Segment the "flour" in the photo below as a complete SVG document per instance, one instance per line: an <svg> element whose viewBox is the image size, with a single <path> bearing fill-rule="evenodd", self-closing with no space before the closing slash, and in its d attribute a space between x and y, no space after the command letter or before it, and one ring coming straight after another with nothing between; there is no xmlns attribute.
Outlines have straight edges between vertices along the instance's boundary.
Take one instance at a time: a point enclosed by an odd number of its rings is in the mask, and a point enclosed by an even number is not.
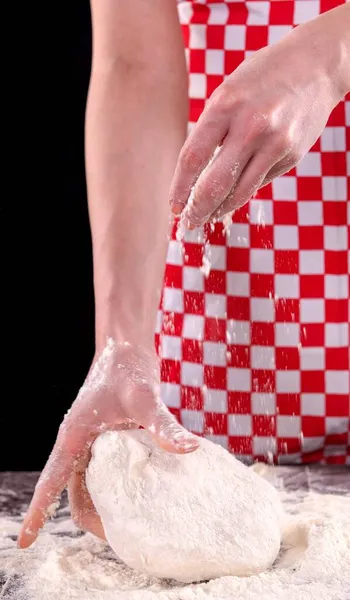
<svg viewBox="0 0 350 600"><path fill-rule="evenodd" d="M16 547L15 536L19 533L20 523L8 518L0 518L0 571L7 582L0 593L1 600L350 600L350 496L309 492L303 488L303 478L296 469L264 467L260 471L261 475L270 480L277 488L289 518L289 523L278 559L272 568L261 574L242 578L231 576L196 585L179 585L172 581L164 581L137 573L116 560L108 546L88 534L83 536L72 524L66 509L60 509L57 520L49 522L33 547L25 551L19 551ZM283 476L292 472L292 491L285 491L283 483ZM14 590L16 583L10 574L15 572L21 586ZM328 492L335 491L329 486Z"/></svg>
<svg viewBox="0 0 350 600"><path fill-rule="evenodd" d="M258 573L271 567L280 550L283 509L276 490L272 485L236 459L224 448L206 439L198 438L200 446L195 452L183 455L166 452L158 447L145 430L103 433L92 446L92 458L86 474L86 483L94 504L101 517L106 537L116 554L129 566L146 574L188 583L207 580L227 575L249 575Z"/></svg>

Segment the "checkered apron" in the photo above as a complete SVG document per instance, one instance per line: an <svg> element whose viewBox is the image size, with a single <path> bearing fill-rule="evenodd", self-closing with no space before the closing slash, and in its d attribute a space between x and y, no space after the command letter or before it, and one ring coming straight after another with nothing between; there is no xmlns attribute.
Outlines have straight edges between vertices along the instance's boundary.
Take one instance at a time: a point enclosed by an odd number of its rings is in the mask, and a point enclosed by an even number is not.
<svg viewBox="0 0 350 600"><path fill-rule="evenodd" d="M186 234L183 242L177 241L175 228L169 245L163 294L156 332L156 343L162 358L162 398L186 428L226 447L244 461L267 460L289 463L321 462L350 464L349 272L350 202L350 96L333 111L322 137L298 166L266 187L246 206L236 212L227 234L220 223ZM256 50L278 40L295 26L344 2L339 0L205 1L178 2L189 68L190 126L196 122L209 96L242 61ZM207 258L212 266L208 273Z"/></svg>

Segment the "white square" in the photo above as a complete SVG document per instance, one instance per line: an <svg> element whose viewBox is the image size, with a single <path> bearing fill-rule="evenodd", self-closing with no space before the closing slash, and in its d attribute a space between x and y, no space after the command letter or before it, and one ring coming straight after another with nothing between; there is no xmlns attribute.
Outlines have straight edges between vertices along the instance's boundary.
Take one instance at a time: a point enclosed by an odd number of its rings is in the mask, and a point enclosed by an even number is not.
<svg viewBox="0 0 350 600"><path fill-rule="evenodd" d="M300 301L300 323L323 323L325 320L325 303L324 299L308 299L302 298Z"/></svg>
<svg viewBox="0 0 350 600"><path fill-rule="evenodd" d="M198 228L194 230L190 230L186 228L185 229L184 234L184 238L183 238L185 242L200 244L202 244L205 242L204 237L204 232L203 228Z"/></svg>
<svg viewBox="0 0 350 600"><path fill-rule="evenodd" d="M269 249L259 249L252 248L250 251L250 273L269 274L274 273L274 251Z"/></svg>
<svg viewBox="0 0 350 600"><path fill-rule="evenodd" d="M207 92L207 84L206 75L201 73L189 73L189 97L195 99L205 99Z"/></svg>
<svg viewBox="0 0 350 600"><path fill-rule="evenodd" d="M168 245L167 262L168 264L177 265L182 265L183 263L183 247L181 243L175 240L171 240Z"/></svg>
<svg viewBox="0 0 350 600"><path fill-rule="evenodd" d="M227 313L226 310L226 296L218 294L209 293L205 295L205 313L207 317L218 318L226 318Z"/></svg>
<svg viewBox="0 0 350 600"><path fill-rule="evenodd" d="M331 434L341 435L347 433L349 429L349 417L326 417L326 432L328 435Z"/></svg>
<svg viewBox="0 0 350 600"><path fill-rule="evenodd" d="M286 25L270 25L268 29L268 45L271 45L278 42L279 41L292 30L292 26Z"/></svg>
<svg viewBox="0 0 350 600"><path fill-rule="evenodd" d="M301 464L302 463L301 454L299 453L287 453L285 454L280 454L278 457L278 464L282 466L284 465L288 465L288 466L292 465Z"/></svg>
<svg viewBox="0 0 350 600"><path fill-rule="evenodd" d="M300 327L299 323L281 322L283 323L276 323L275 328L275 341L276 347L298 347L300 340Z"/></svg>
<svg viewBox="0 0 350 600"><path fill-rule="evenodd" d="M349 277L346 275L337 275L325 274L325 297L331 299L347 299L349 296Z"/></svg>
<svg viewBox="0 0 350 600"><path fill-rule="evenodd" d="M300 371L293 370L289 370L283 371L276 370L276 389L277 393L300 393Z"/></svg>
<svg viewBox="0 0 350 600"><path fill-rule="evenodd" d="M346 101L345 104L345 122L346 126L350 126L350 101Z"/></svg>
<svg viewBox="0 0 350 600"><path fill-rule="evenodd" d="M322 177L323 199L331 201L347 201L347 186L346 177L338 176Z"/></svg>
<svg viewBox="0 0 350 600"><path fill-rule="evenodd" d="M189 24L189 49L206 49L206 32L207 28L206 25L200 24Z"/></svg>
<svg viewBox="0 0 350 600"><path fill-rule="evenodd" d="M326 347L345 347L349 346L349 323L325 323L325 343Z"/></svg>
<svg viewBox="0 0 350 600"><path fill-rule="evenodd" d="M160 310L157 311L155 329L155 333L158 334L160 333L162 329L163 319L163 312Z"/></svg>
<svg viewBox="0 0 350 600"><path fill-rule="evenodd" d="M217 24L215 25L222 24L226 24L228 20L229 14L229 10L228 6L220 3L220 5L210 4L210 12L208 18L208 24L210 25Z"/></svg>
<svg viewBox="0 0 350 600"><path fill-rule="evenodd" d="M179 14L179 19L181 23L181 24L185 25L190 23L193 15L193 9L192 5L188 3L184 3L180 2L178 6Z"/></svg>
<svg viewBox="0 0 350 600"><path fill-rule="evenodd" d="M320 139L321 143L321 150L324 152L344 152L346 149L346 144L345 127L331 127L327 126L324 130L322 134Z"/></svg>
<svg viewBox="0 0 350 600"><path fill-rule="evenodd" d="M275 311L274 300L269 298L251 298L251 320L254 322L273 322L275 318Z"/></svg>
<svg viewBox="0 0 350 600"><path fill-rule="evenodd" d="M349 371L343 371L337 370L335 371L326 371L325 375L326 391L327 394L349 394L350 391L349 386L349 382L350 378L349 375Z"/></svg>
<svg viewBox="0 0 350 600"><path fill-rule="evenodd" d="M172 312L183 313L184 309L184 305L183 292L181 289L171 288L165 287L163 293L163 310L168 312Z"/></svg>
<svg viewBox="0 0 350 600"><path fill-rule="evenodd" d="M299 275L293 274L289 275L279 274L275 274L275 295L279 298L291 298L295 299L300 297Z"/></svg>
<svg viewBox="0 0 350 600"><path fill-rule="evenodd" d="M279 177L273 180L272 184L273 196L274 200L291 201L297 201L297 192L296 177L290 176L282 176L284 177Z"/></svg>
<svg viewBox="0 0 350 600"><path fill-rule="evenodd" d="M320 0L296 0L294 6L294 24L297 25L308 21L320 15Z"/></svg>
<svg viewBox="0 0 350 600"><path fill-rule="evenodd" d="M187 409L181 409L181 418L183 426L188 430L194 433L204 433L204 415L202 411L191 410Z"/></svg>
<svg viewBox="0 0 350 600"><path fill-rule="evenodd" d="M255 1L248 0L246 3L248 10L247 25L267 25L269 22L270 6L270 2L261 0Z"/></svg>
<svg viewBox="0 0 350 600"><path fill-rule="evenodd" d="M204 410L207 412L211 412L215 413L226 414L228 409L227 400L227 392L223 390L217 390L206 388L204 392Z"/></svg>
<svg viewBox="0 0 350 600"><path fill-rule="evenodd" d="M325 348L319 347L302 347L300 350L300 359L301 369L307 371L320 370L324 370L325 366Z"/></svg>
<svg viewBox="0 0 350 600"><path fill-rule="evenodd" d="M318 152L308 152L305 156L299 163L296 168L297 176L316 177L321 176L322 172L321 167L321 154Z"/></svg>
<svg viewBox="0 0 350 600"><path fill-rule="evenodd" d="M208 243L204 247L204 255L209 262L211 266L211 270L226 270L226 246L213 245Z"/></svg>
<svg viewBox="0 0 350 600"><path fill-rule="evenodd" d="M236 391L251 392L251 369L231 368L227 368L227 383L229 391Z"/></svg>
<svg viewBox="0 0 350 600"><path fill-rule="evenodd" d="M252 199L249 203L249 209L250 223L258 225L273 225L273 204L271 200L264 200Z"/></svg>
<svg viewBox="0 0 350 600"><path fill-rule="evenodd" d="M227 348L226 344L206 341L203 344L203 360L204 364L214 366L226 366L227 362Z"/></svg>
<svg viewBox="0 0 350 600"><path fill-rule="evenodd" d="M298 221L299 225L323 225L323 206L322 202L314 201L298 201Z"/></svg>
<svg viewBox="0 0 350 600"><path fill-rule="evenodd" d="M251 336L251 329L249 321L238 321L232 319L227 322L227 327L226 331L227 343L235 345L249 345Z"/></svg>
<svg viewBox="0 0 350 600"><path fill-rule="evenodd" d="M248 273L234 272L226 272L226 278L227 294L229 295L241 297L248 297L250 294L250 277Z"/></svg>
<svg viewBox="0 0 350 600"><path fill-rule="evenodd" d="M211 75L224 75L224 50L211 49L210 50L206 50L205 55L205 70L206 74Z"/></svg>
<svg viewBox="0 0 350 600"><path fill-rule="evenodd" d="M206 433L205 438L213 442L214 443L219 445L228 450L228 437L224 435L207 435Z"/></svg>
<svg viewBox="0 0 350 600"><path fill-rule="evenodd" d="M182 356L182 341L180 337L163 335L161 337L161 355L163 359L181 360Z"/></svg>
<svg viewBox="0 0 350 600"><path fill-rule="evenodd" d="M317 451L323 449L325 444L325 440L323 436L318 436L320 437L303 437L302 440L302 444L303 452L305 453L309 453Z"/></svg>
<svg viewBox="0 0 350 600"><path fill-rule="evenodd" d="M191 363L185 361L181 363L181 381L182 385L193 387L203 387L203 365L199 364Z"/></svg>
<svg viewBox="0 0 350 600"><path fill-rule="evenodd" d="M310 275L319 274L324 274L325 270L324 251L322 250L301 250L299 254L300 274L312 274Z"/></svg>
<svg viewBox="0 0 350 600"><path fill-rule="evenodd" d="M204 332L204 317L199 315L185 314L184 316L182 337L186 339L191 339L199 341L203 340Z"/></svg>
<svg viewBox="0 0 350 600"><path fill-rule="evenodd" d="M249 247L250 241L249 229L249 225L242 223L232 223L229 228L227 234L227 247Z"/></svg>
<svg viewBox="0 0 350 600"><path fill-rule="evenodd" d="M204 276L202 272L198 268L194 267L183 267L183 286L184 290L188 290L192 291L203 292L204 290Z"/></svg>
<svg viewBox="0 0 350 600"><path fill-rule="evenodd" d="M180 385L171 383L167 383L161 382L160 387L160 395L163 402L170 408L181 408L181 396Z"/></svg>
<svg viewBox="0 0 350 600"><path fill-rule="evenodd" d="M256 415L275 415L276 411L276 397L274 393L257 393L253 392L251 397L252 405L252 413Z"/></svg>
<svg viewBox="0 0 350 600"><path fill-rule="evenodd" d="M326 411L325 400L325 394L314 394L302 393L301 396L301 414L304 416L324 416Z"/></svg>
<svg viewBox="0 0 350 600"><path fill-rule="evenodd" d="M277 415L277 433L278 437L287 438L296 438L300 437L301 433L301 420L300 416L295 416Z"/></svg>
<svg viewBox="0 0 350 600"><path fill-rule="evenodd" d="M276 438L272 437L262 436L253 436L252 440L253 446L253 455L263 456L274 455L277 451L277 445Z"/></svg>
<svg viewBox="0 0 350 600"><path fill-rule="evenodd" d="M336 250L334 251L347 250L348 246L347 226L324 226L324 242L326 250Z"/></svg>
<svg viewBox="0 0 350 600"><path fill-rule="evenodd" d="M252 416L248 414L228 414L228 432L230 436L252 436Z"/></svg>
<svg viewBox="0 0 350 600"><path fill-rule="evenodd" d="M289 225L274 225L274 249L299 249L299 235L297 226Z"/></svg>
<svg viewBox="0 0 350 600"><path fill-rule="evenodd" d="M264 346L251 346L251 365L253 369L264 369L271 370L275 369L275 351L274 347Z"/></svg>
<svg viewBox="0 0 350 600"><path fill-rule="evenodd" d="M225 31L224 46L225 50L244 50L246 43L246 27L243 25L228 25L225 27Z"/></svg>

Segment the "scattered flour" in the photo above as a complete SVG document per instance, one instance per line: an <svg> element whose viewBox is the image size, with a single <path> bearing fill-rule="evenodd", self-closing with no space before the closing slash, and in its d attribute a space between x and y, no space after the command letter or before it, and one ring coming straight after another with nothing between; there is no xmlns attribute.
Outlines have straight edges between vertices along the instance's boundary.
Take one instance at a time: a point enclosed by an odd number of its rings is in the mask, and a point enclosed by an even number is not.
<svg viewBox="0 0 350 600"><path fill-rule="evenodd" d="M19 531L20 523L10 519L0 519L0 570L7 581L0 594L1 600L350 600L350 497L345 495L310 493L300 486L296 471L294 490L286 492L283 485L283 474L287 469L264 466L259 474L271 481L278 490L289 520L279 557L272 568L261 574L248 577L223 577L203 584L184 585L139 574L118 561L108 546L90 535L81 536L72 524L65 509L60 509L58 518L48 523L33 547L25 551L17 551L15 538ZM15 581L24 584L9 595Z"/></svg>
<svg viewBox="0 0 350 600"><path fill-rule="evenodd" d="M187 583L203 581L227 575L251 575L264 571L272 566L280 551L283 516L282 504L274 487L239 461L224 448L206 439L199 439L200 447L196 452L183 455L168 453L157 447L146 431L107 432L97 438L92 449L92 457L86 475L86 483L95 506L101 517L107 539L117 556L129 566L148 575L174 579Z"/></svg>

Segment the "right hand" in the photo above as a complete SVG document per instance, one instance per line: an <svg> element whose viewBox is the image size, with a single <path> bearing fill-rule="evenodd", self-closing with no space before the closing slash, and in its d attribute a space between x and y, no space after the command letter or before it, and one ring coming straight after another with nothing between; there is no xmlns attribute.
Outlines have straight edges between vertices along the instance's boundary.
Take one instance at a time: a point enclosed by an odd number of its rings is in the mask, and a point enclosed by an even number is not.
<svg viewBox="0 0 350 600"><path fill-rule="evenodd" d="M103 537L103 528L93 506L85 485L85 470L89 461L91 446L96 437L104 431L141 426L149 431L155 442L166 451L177 453L187 453L196 450L199 444L198 439L183 428L162 402L159 396L159 363L154 350L128 344L116 344L110 340L105 349L94 362L87 378L69 412L60 427L55 445L36 487L32 501L21 529L18 543L21 548L29 547L35 540L50 513L50 509L59 499L62 492L69 482L72 517L79 526Z"/></svg>

